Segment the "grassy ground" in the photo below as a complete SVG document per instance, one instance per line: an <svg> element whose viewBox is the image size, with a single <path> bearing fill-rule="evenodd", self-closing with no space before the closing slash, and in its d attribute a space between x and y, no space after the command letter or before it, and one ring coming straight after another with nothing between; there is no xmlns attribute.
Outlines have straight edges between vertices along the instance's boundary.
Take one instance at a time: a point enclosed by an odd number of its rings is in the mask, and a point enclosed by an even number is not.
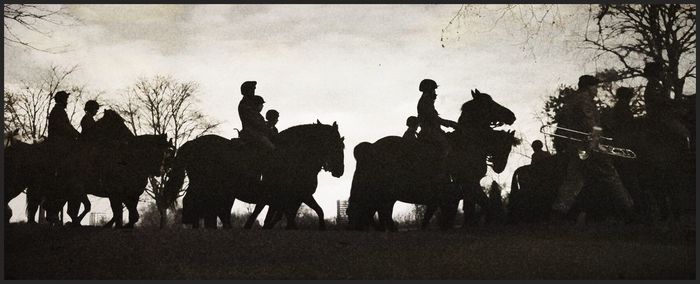
<svg viewBox="0 0 700 284"><path fill-rule="evenodd" d="M584 227L539 225L500 226L448 231L411 231L399 233L301 230L297 231L261 230L121 229L47 227L13 224L5 229L5 278L10 279L622 279L695 279L695 243L694 230L663 234L660 230L639 226L588 225Z"/></svg>

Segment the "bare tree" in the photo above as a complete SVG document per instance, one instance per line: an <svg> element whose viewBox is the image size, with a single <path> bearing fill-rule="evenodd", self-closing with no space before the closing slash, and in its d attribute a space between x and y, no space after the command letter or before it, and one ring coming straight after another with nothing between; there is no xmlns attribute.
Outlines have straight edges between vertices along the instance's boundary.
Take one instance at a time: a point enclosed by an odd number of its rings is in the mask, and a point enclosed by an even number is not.
<svg viewBox="0 0 700 284"><path fill-rule="evenodd" d="M124 116L127 123L135 134L154 134L158 135L165 134L173 139L173 144L177 149L181 143L205 134L211 133L220 123L208 119L194 106L197 101L198 87L195 82L182 82L168 76L155 76L151 78L141 78L127 90L126 100L122 103L115 106L116 110ZM167 174L157 177L150 177L146 193L155 200L157 208L161 215L160 223L161 227L165 227L167 220L167 205L164 199L164 186L167 181Z"/></svg>
<svg viewBox="0 0 700 284"><path fill-rule="evenodd" d="M61 26L70 26L80 21L77 18L66 11L65 7L57 6L30 4L3 4L4 8L4 45L18 45L37 50L51 53L60 51L65 47L55 48L42 48L27 39L27 33L33 35L40 35L47 38L52 37L52 32L50 27Z"/></svg>
<svg viewBox="0 0 700 284"><path fill-rule="evenodd" d="M696 40L695 19L696 9L694 4L680 4L610 5L606 4L598 6L598 11L589 10L590 14L595 16L596 23L595 28L585 34L584 41L598 51L596 57L606 55L615 57L621 66L618 79L632 78L642 76L644 61L654 61L662 63L667 71L663 80L664 89L672 90L678 98L682 93L687 78L696 78L696 62L695 58Z"/></svg>
<svg viewBox="0 0 700 284"><path fill-rule="evenodd" d="M70 120L74 123L79 117L75 115L81 110L85 98L96 99L101 94L88 92L85 86L72 83L69 77L77 71L77 66L65 67L53 66L43 71L35 78L22 80L18 87L4 87L4 132L20 129L22 138L36 142L47 136L48 132L48 116L54 104L52 95L60 90L65 90L71 93L67 110Z"/></svg>
<svg viewBox="0 0 700 284"><path fill-rule="evenodd" d="M486 26L486 32L496 32L496 27L500 27L520 44L523 50L529 51L533 54L553 48L555 42L569 49L577 51L595 61L603 63L608 74L607 80L618 81L640 77L645 62L652 61L662 62L667 71L663 86L676 94L676 98L680 97L687 82L691 79L694 87L696 75L695 49L696 45L695 16L695 4L670 4L566 5L521 5L465 5L461 7L443 30L441 39L443 46L474 33L465 33L464 30L478 23ZM635 80L631 84L639 84Z"/></svg>

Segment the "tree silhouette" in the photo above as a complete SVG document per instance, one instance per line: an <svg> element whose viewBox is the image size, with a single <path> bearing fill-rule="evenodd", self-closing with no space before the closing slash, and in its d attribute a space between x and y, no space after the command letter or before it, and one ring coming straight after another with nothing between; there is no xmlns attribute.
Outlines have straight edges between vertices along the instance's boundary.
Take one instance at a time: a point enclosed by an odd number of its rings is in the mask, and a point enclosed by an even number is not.
<svg viewBox="0 0 700 284"><path fill-rule="evenodd" d="M197 101L198 88L196 83L179 81L171 77L158 75L151 78L141 78L126 91L126 100L116 105L115 109L123 115L127 124L136 135L143 134L154 134L159 135L164 134L173 139L173 144L177 149L183 142L211 132L220 124L205 118L207 117L194 106ZM165 227L167 220L167 205L164 198L164 187L167 180L167 174L162 176L149 178L149 186L146 190L147 194L155 200L157 208L161 215L160 226Z"/></svg>
<svg viewBox="0 0 700 284"><path fill-rule="evenodd" d="M4 91L4 129L6 133L20 128L20 133L23 138L30 141L37 142L47 136L48 126L48 115L54 104L53 94L60 90L65 90L71 93L67 110L69 118L74 125L79 118L78 111L82 110L83 104L87 97L91 99L96 99L102 94L89 92L84 85L79 85L71 82L71 76L78 69L77 65L69 67L52 66L38 73L37 77L24 79L17 87L5 86Z"/></svg>
<svg viewBox="0 0 700 284"><path fill-rule="evenodd" d="M696 75L695 49L696 45L695 16L695 4L642 4L560 5L546 4L544 5L463 5L443 30L441 40L443 45L470 36L463 31L477 23L490 26L489 32L495 32L496 27L501 27L510 35L521 44L522 48L533 54L552 49L555 43L582 52L591 59L605 64L608 74L607 80L618 81L641 77L645 62L654 61L663 63L666 72L663 84L665 88L674 92L677 98L682 94L686 84L691 79L694 87Z"/></svg>
<svg viewBox="0 0 700 284"><path fill-rule="evenodd" d="M3 4L4 12L4 43L6 46L17 45L40 51L54 53L62 49L51 48L47 49L39 47L34 43L27 39L28 35L40 35L44 37L52 37L52 32L49 26L68 26L78 22L78 19L66 11L64 7L57 6L30 4Z"/></svg>

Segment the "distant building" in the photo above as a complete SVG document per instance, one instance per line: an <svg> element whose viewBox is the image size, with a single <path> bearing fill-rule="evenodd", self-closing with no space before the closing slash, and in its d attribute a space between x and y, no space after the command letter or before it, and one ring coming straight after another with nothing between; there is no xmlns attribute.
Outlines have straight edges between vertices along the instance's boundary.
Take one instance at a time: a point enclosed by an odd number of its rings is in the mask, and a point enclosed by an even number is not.
<svg viewBox="0 0 700 284"><path fill-rule="evenodd" d="M106 215L105 213L95 212L91 212L90 214L89 225L92 226L101 226L105 224L106 224Z"/></svg>
<svg viewBox="0 0 700 284"><path fill-rule="evenodd" d="M346 200L337 200L337 212L336 223L339 224L346 224L348 221L347 211L348 205L348 201Z"/></svg>

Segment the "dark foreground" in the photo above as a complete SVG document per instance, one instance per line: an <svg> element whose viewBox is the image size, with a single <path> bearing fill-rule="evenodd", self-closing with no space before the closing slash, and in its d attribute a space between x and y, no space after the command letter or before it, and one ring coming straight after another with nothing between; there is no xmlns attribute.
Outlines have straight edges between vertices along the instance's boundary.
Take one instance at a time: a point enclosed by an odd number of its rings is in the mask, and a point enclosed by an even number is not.
<svg viewBox="0 0 700 284"><path fill-rule="evenodd" d="M503 226L444 232L434 231L415 231L395 233L303 230L299 231L225 230L141 229L63 228L14 224L5 229L5 279L12 279L695 279L695 231L685 230L679 233L664 233L658 230L640 226L617 227L610 225L589 225L585 227L538 225Z"/></svg>

